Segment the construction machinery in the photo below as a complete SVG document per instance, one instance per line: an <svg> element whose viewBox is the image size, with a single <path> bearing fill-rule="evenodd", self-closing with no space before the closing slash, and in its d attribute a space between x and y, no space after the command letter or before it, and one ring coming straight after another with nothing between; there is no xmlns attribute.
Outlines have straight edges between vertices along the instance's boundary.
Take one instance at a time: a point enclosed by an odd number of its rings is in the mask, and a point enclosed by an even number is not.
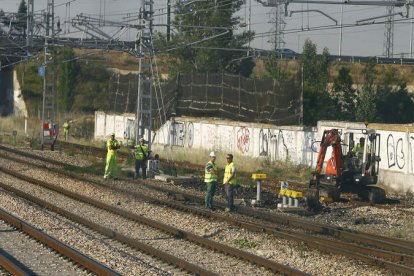
<svg viewBox="0 0 414 276"><path fill-rule="evenodd" d="M380 136L374 129L365 128L361 129L346 129L342 131L337 129L324 130L319 149L316 168L312 175L306 197L307 203L309 209L318 209L320 206L320 198L323 198L336 201L339 200L341 192L345 192L356 193L361 199L368 200L373 203L382 203L386 198L385 191L380 187L376 185L378 180L380 156ZM326 162L326 168L324 171L325 158L331 147L333 156ZM360 144L355 146L355 139L359 139ZM344 140L340 139L343 134ZM355 148L359 148L357 153Z"/></svg>

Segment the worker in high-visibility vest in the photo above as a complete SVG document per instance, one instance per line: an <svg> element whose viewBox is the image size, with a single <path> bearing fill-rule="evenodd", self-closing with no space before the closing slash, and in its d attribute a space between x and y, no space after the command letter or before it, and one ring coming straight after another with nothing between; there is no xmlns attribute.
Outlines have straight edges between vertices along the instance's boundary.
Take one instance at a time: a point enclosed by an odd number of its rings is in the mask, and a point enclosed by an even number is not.
<svg viewBox="0 0 414 276"><path fill-rule="evenodd" d="M227 208L224 210L227 212L234 210L234 189L237 184L236 175L236 169L233 162L233 155L231 154L227 154L226 158L227 164L225 168L223 183L225 185L224 187L227 199Z"/></svg>
<svg viewBox="0 0 414 276"><path fill-rule="evenodd" d="M67 141L69 136L69 133L70 125L68 121L67 119L63 125L64 133L64 140Z"/></svg>
<svg viewBox="0 0 414 276"><path fill-rule="evenodd" d="M104 179L108 179L111 178L115 179L116 177L117 165L117 150L120 148L121 144L115 138L115 133L112 133L107 141L106 145L107 147L107 153L105 170Z"/></svg>
<svg viewBox="0 0 414 276"><path fill-rule="evenodd" d="M209 153L210 161L206 164L205 169L205 176L204 181L206 184L207 189L206 192L205 203L205 207L208 209L213 210L213 206L212 203L214 194L216 189L218 177L218 173L216 163L215 165L216 156L214 152Z"/></svg>
<svg viewBox="0 0 414 276"><path fill-rule="evenodd" d="M134 177L135 179L139 178L139 172L140 168L142 169L142 173L143 179L146 179L146 163L148 159L149 155L149 152L148 147L145 143L145 139L144 138L140 138L140 144L136 146L135 153L135 173Z"/></svg>
<svg viewBox="0 0 414 276"><path fill-rule="evenodd" d="M352 149L352 154L353 152L355 156L362 160L364 149L365 142L365 138L361 137L358 144ZM368 146L367 149L368 151Z"/></svg>

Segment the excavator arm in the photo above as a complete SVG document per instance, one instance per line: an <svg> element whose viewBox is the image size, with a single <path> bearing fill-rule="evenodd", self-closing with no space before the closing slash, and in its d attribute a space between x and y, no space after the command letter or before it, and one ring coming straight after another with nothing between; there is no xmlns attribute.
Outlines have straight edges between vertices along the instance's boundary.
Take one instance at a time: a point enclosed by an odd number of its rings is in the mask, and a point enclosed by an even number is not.
<svg viewBox="0 0 414 276"><path fill-rule="evenodd" d="M316 168L315 170L315 174L319 175L321 174L325 158L328 147L332 146L336 169L336 176L339 177L344 167L343 156L341 145L341 139L339 133L337 129L332 129L330 130L325 130L323 134L318 155Z"/></svg>

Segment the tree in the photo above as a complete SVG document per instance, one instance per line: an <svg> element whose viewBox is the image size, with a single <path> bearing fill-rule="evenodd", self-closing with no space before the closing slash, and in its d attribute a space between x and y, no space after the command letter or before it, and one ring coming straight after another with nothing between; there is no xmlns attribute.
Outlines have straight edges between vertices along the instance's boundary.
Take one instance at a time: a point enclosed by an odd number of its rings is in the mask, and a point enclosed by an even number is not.
<svg viewBox="0 0 414 276"><path fill-rule="evenodd" d="M377 118L376 99L377 101L374 83L376 76L375 61L372 57L368 62L364 68L362 72L363 73L364 83L361 91L359 94L357 103L356 114L356 120L361 121L375 122Z"/></svg>
<svg viewBox="0 0 414 276"><path fill-rule="evenodd" d="M303 96L304 124L309 125L315 125L319 119L332 119L336 118L334 101L330 98L329 94L326 90L329 74L329 51L325 48L321 56L317 56L316 44L312 43L308 38L305 42L300 60L300 63L302 70L299 71L298 78L299 81L303 81Z"/></svg>
<svg viewBox="0 0 414 276"><path fill-rule="evenodd" d="M105 68L96 63L87 63L85 64L80 64L80 71L76 79L76 91L72 110L86 112L93 112L97 110L106 110L109 106L109 98L108 91L110 75L109 71Z"/></svg>
<svg viewBox="0 0 414 276"><path fill-rule="evenodd" d="M264 62L265 68L271 78L278 80L285 80L287 77L287 73L282 69L280 67L278 63L278 59L275 51L272 51L270 55L266 58Z"/></svg>
<svg viewBox="0 0 414 276"><path fill-rule="evenodd" d="M79 66L75 59L75 55L71 47L66 47L61 49L59 54L57 58L58 61L57 76L58 100L59 106L63 111L70 111L72 107L74 100L75 94L76 78L79 70Z"/></svg>
<svg viewBox="0 0 414 276"><path fill-rule="evenodd" d="M238 25L240 20L234 15L241 7L242 1L215 0L217 1L182 1L177 4L177 8L173 26L176 30L176 34L172 35L172 41L167 45L171 45L175 50L171 51L174 61L170 62L170 70L173 74L177 72L189 72L193 71L204 72L221 72L240 73L246 76L250 75L254 66L251 57L245 55L247 50L246 45L253 37L253 32L244 31L238 34L234 32ZM241 49L246 49L246 51L238 51Z"/></svg>
<svg viewBox="0 0 414 276"><path fill-rule="evenodd" d="M333 98L336 102L339 111L338 117L341 119L339 120L352 121L355 119L355 101L356 91L352 88L353 82L349 69L345 67L341 67L338 75L334 80L332 89L332 93Z"/></svg>
<svg viewBox="0 0 414 276"><path fill-rule="evenodd" d="M388 67L381 79L377 91L377 99L376 104L378 112L379 121L386 123L412 123L414 120L414 103L412 97L410 96L406 87L406 82L398 75L398 71L393 67Z"/></svg>
<svg viewBox="0 0 414 276"><path fill-rule="evenodd" d="M26 35L26 31L27 25L26 20L27 22L27 6L25 0L21 0L21 1L18 8L16 22L14 25L14 26L17 31L22 32Z"/></svg>

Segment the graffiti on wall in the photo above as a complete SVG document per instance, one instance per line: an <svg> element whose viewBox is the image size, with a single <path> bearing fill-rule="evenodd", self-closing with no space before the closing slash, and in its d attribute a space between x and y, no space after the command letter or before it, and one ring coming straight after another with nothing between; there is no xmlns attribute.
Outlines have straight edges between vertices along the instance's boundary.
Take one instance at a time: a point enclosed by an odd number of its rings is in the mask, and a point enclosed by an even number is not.
<svg viewBox="0 0 414 276"><path fill-rule="evenodd" d="M248 152L249 151L250 143L250 133L249 129L245 127L242 127L238 129L237 134L237 147L240 152L243 153L243 154Z"/></svg>
<svg viewBox="0 0 414 276"><path fill-rule="evenodd" d="M273 161L274 160L281 160L289 158L289 150L287 145L285 141L285 136L282 130L261 129L259 133L259 156L271 157Z"/></svg>
<svg viewBox="0 0 414 276"><path fill-rule="evenodd" d="M302 163L311 166L315 165L314 164L313 159L314 161L314 155L317 151L315 148L315 144L316 140L314 137L315 134L312 132L306 132L305 134L304 143L302 151L303 156L302 157Z"/></svg>
<svg viewBox="0 0 414 276"><path fill-rule="evenodd" d="M190 149L193 145L194 141L194 126L192 122L172 122L170 132L171 137L172 135L172 145L174 146L178 146L183 147L188 146Z"/></svg>
<svg viewBox="0 0 414 276"><path fill-rule="evenodd" d="M405 166L405 156L403 144L403 140L404 139L400 138L395 142L395 140L392 134L389 134L388 138L387 139L387 155L388 167L391 168L397 165L399 169L403 169Z"/></svg>

